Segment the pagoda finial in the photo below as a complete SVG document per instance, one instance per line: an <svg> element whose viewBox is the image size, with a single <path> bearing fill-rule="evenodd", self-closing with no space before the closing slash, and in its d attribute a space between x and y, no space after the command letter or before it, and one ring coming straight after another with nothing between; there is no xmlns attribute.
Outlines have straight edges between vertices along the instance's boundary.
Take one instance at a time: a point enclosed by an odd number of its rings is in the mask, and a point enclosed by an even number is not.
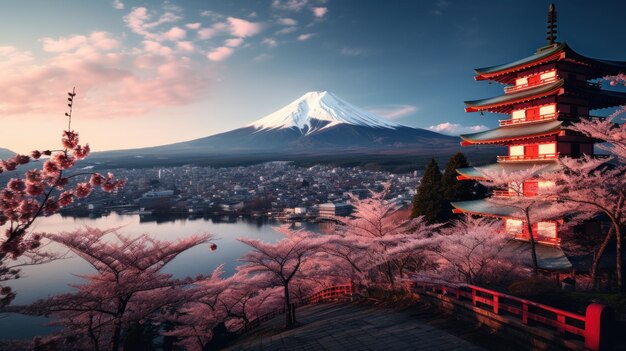
<svg viewBox="0 0 626 351"><path fill-rule="evenodd" d="M548 45L550 45L555 44L557 32L557 14L555 8L555 6L552 2L550 5L548 14L547 19L548 24L547 27L547 37Z"/></svg>

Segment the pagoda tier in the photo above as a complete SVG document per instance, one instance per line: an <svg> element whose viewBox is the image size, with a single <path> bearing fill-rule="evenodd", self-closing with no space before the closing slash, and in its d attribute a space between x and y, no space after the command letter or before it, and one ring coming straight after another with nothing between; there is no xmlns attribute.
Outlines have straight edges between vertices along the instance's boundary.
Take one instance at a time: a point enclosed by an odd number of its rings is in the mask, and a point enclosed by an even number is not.
<svg viewBox="0 0 626 351"><path fill-rule="evenodd" d="M470 112L486 111L496 113L510 113L521 106L535 106L544 105L550 103L574 105L584 105L591 109L598 109L619 106L626 103L626 93L621 92L601 90L596 83L578 82L567 82L563 79L557 79L559 76L553 76L552 80L544 79L529 87L525 87L511 93L489 98L469 101L465 101L466 106L465 111Z"/></svg>
<svg viewBox="0 0 626 351"><path fill-rule="evenodd" d="M532 163L498 163L482 166L462 168L456 170L459 175L456 179L461 180L470 180L485 181L489 179L488 175L503 173L508 173L524 171L532 169L534 166L536 169L531 176L538 177L542 174L558 171L562 167L556 162L548 162L539 167Z"/></svg>
<svg viewBox="0 0 626 351"><path fill-rule="evenodd" d="M507 127L502 127L470 134L460 135L462 140L461 145L466 146L476 144L507 144L513 142L552 136L558 135L562 129L562 121L547 121L545 122Z"/></svg>
<svg viewBox="0 0 626 351"><path fill-rule="evenodd" d="M476 74L475 80L491 80L506 84L514 84L520 72L529 73L542 70L542 66L554 66L566 68L572 71L578 71L585 75L584 80L597 79L609 75L615 75L626 71L626 62L596 59L584 56L576 52L564 42L562 43L557 43L540 48L532 55L528 57L508 63L500 65L475 69Z"/></svg>
<svg viewBox="0 0 626 351"><path fill-rule="evenodd" d="M518 240L529 240L529 235L524 224L525 215L521 209L516 207L497 202L497 200L483 199L477 200L453 202L451 204L454 208L452 213L463 214L461 213L504 219L505 231L511 234ZM547 219L532 224L535 239L540 243L552 245L560 245L560 240L558 233L559 224L563 221L559 218ZM537 207L533 210L540 214L550 206L546 204L544 209Z"/></svg>

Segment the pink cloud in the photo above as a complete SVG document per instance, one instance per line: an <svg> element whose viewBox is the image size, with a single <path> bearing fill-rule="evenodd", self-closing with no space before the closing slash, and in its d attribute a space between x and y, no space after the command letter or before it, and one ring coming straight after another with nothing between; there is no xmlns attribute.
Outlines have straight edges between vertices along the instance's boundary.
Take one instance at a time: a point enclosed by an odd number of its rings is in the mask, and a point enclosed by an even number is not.
<svg viewBox="0 0 626 351"><path fill-rule="evenodd" d="M312 11L315 17L320 18L322 18L327 14L328 10L326 7L314 7L313 6Z"/></svg>
<svg viewBox="0 0 626 351"><path fill-rule="evenodd" d="M119 0L113 0L113 5L112 3L113 8L117 9L118 10L123 10L125 7L124 3L123 3Z"/></svg>
<svg viewBox="0 0 626 351"><path fill-rule="evenodd" d="M185 38L186 34L185 30L179 27L173 27L168 31L162 34L161 37L164 40L176 41Z"/></svg>
<svg viewBox="0 0 626 351"><path fill-rule="evenodd" d="M240 38L231 38L233 39L229 39L225 40L224 45L230 47L237 47L241 45L244 41L244 39Z"/></svg>
<svg viewBox="0 0 626 351"><path fill-rule="evenodd" d="M229 47L219 47L214 50L208 53L207 57L209 60L218 62L226 59L232 55L234 51L234 49Z"/></svg>
<svg viewBox="0 0 626 351"><path fill-rule="evenodd" d="M62 113L65 109L65 101L62 97L68 89L75 85L79 93L77 97L77 112L83 118L133 117L163 107L187 104L205 96L211 85L211 72L204 62L194 62L185 57L176 57L172 49L154 40L143 40L141 49L123 47L106 33L95 32L87 36L76 35L60 38L42 40L41 45L51 54L38 60L29 52L9 46L0 47L0 91L0 118L11 118L15 116L27 116L31 118L49 118L51 113ZM188 42L181 41L176 44L180 51L189 51L193 46Z"/></svg>
<svg viewBox="0 0 626 351"><path fill-rule="evenodd" d="M192 42L188 41L181 41L176 43L179 50L186 52L191 52L195 51L195 48Z"/></svg>
<svg viewBox="0 0 626 351"><path fill-rule="evenodd" d="M228 29L228 25L227 24L222 22L219 22L214 24L209 28L203 28L199 30L197 35L199 39L204 40L210 39L219 33Z"/></svg>
<svg viewBox="0 0 626 351"><path fill-rule="evenodd" d="M197 30L201 27L201 23L188 23L187 25L186 23L186 28L194 30Z"/></svg>
<svg viewBox="0 0 626 351"><path fill-rule="evenodd" d="M111 50L116 48L120 45L118 41L110 37L110 34L106 32L93 32L88 36L80 35L76 35L68 37L62 37L57 39L49 38L43 38L42 41L44 51L51 52L69 52L77 50L86 46L92 46L98 49L107 50Z"/></svg>
<svg viewBox="0 0 626 351"><path fill-rule="evenodd" d="M262 28L262 24L251 22L246 20L233 17L228 17L227 20L230 26L230 30L233 35L239 37L246 37L253 36L261 32Z"/></svg>
<svg viewBox="0 0 626 351"><path fill-rule="evenodd" d="M445 122L440 124L433 126L428 127L429 130L440 133L448 135L454 135L454 136L462 134L469 133L479 132L488 129L485 125L464 126L456 123Z"/></svg>
<svg viewBox="0 0 626 351"><path fill-rule="evenodd" d="M172 49L159 43L159 42L154 41L146 40L142 42L144 46L144 50L149 53L159 55L168 55L172 53Z"/></svg>
<svg viewBox="0 0 626 351"><path fill-rule="evenodd" d="M158 20L150 22L151 16L145 7L138 7L133 9L130 13L123 18L128 27L135 33L140 35L149 40L156 40L160 41L165 40L170 40L171 35L181 35L181 31L185 31L182 28L175 27L164 33L155 32L155 29L164 24L180 21L181 17L172 11L168 11L159 16ZM173 29L174 33L170 33Z"/></svg>

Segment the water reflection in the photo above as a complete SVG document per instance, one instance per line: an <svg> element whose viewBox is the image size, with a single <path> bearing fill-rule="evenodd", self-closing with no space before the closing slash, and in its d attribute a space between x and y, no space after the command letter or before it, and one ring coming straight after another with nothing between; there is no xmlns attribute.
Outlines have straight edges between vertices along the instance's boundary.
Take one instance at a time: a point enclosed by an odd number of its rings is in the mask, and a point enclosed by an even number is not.
<svg viewBox="0 0 626 351"><path fill-rule="evenodd" d="M273 228L280 224L271 219L260 217L238 217L234 216L202 217L158 216L122 215L113 213L99 217L65 217L57 215L41 219L32 230L52 233L69 232L88 227L104 229L119 227L120 232L133 236L146 233L159 240L172 240L195 234L209 233L215 235L215 242L218 246L218 250L211 252L208 244L200 245L183 253L165 267L164 271L177 277L192 276L199 274L207 274L224 262L226 274L232 274L239 263L237 259L250 249L236 239L242 237L253 238L273 242L282 238L282 234L276 232ZM17 294L14 304L26 304L40 298L72 291L69 285L83 282L78 276L95 272L88 264L81 259L73 256L63 260L59 260L39 266L25 267L22 272L22 278L10 283ZM49 328L42 326L44 319L22 316L10 316L6 318L0 318L0 339L17 338L28 338L50 332ZM304 229L320 232L328 232L328 224L301 223L292 225L296 229ZM62 247L52 245L50 249L62 252Z"/></svg>

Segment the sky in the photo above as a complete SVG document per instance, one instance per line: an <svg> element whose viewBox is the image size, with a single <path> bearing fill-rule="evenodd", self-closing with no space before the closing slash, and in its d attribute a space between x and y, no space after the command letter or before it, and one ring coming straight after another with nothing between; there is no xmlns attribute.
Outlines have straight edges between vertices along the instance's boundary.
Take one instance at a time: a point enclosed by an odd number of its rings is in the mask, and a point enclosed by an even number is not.
<svg viewBox="0 0 626 351"><path fill-rule="evenodd" d="M550 1L358 0L229 0L179 1L83 0L47 1L21 0L1 3L0 20L0 146L19 152L57 147L65 124L66 92L77 87L72 126L95 151L153 146L195 139L241 127L270 114L309 91L330 91L352 103L401 124L438 131L452 135L495 127L503 115L465 113L463 101L502 94L502 85L473 81L473 69L509 62L532 54L545 43L546 16ZM565 41L579 53L592 57L626 61L623 20L626 1L555 0L558 16L558 41Z"/></svg>

